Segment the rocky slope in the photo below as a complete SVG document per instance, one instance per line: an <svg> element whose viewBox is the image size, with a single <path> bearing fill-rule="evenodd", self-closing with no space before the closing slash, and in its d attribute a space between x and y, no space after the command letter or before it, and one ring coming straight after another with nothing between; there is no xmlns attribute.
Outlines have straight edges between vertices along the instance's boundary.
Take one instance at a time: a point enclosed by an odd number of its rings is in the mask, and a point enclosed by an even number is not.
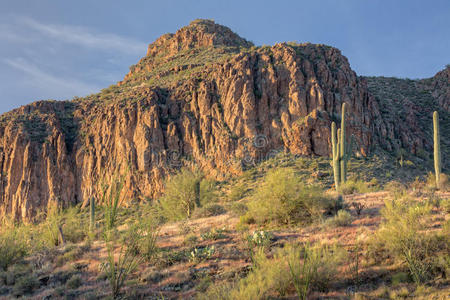
<svg viewBox="0 0 450 300"><path fill-rule="evenodd" d="M397 127L403 115L380 111L383 96L373 97L367 86L366 79L358 77L338 49L323 45L305 44L277 44L271 47L256 47L227 28L208 20L197 20L173 34L165 34L149 46L147 55L136 65L131 67L124 80L98 94L67 102L39 101L4 114L0 120L0 166L1 170L0 199L0 214L11 214L18 219L32 219L37 212L53 204L86 203L89 196L123 176L125 184L122 197L124 205L134 200L152 199L162 191L164 176L184 165L198 165L208 175L221 178L240 173L244 169L282 151L303 155L327 156L330 152L330 123L340 119L340 108L343 102L349 103L348 130L354 155L367 156L377 146L392 151L401 147L416 153L419 149L430 150L431 140L427 130L422 128L416 112L418 104L411 103L406 126ZM448 120L448 76L426 85L431 99L447 113L444 117Z"/></svg>

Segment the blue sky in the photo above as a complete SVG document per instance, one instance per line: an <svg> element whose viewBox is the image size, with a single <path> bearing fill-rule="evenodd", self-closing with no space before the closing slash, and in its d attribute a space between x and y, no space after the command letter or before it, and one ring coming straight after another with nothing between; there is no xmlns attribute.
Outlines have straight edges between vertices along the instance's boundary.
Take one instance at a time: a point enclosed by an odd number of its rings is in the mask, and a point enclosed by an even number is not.
<svg viewBox="0 0 450 300"><path fill-rule="evenodd" d="M171 0L151 1L80 0L74 1L48 0L31 1L27 0L0 0L0 113L33 101L43 99L68 99L93 93L122 79L129 67L145 55L147 45L164 33L173 32L197 18L209 18L229 27L243 37L259 45L287 41L322 43L337 47L347 56L352 67L359 75L378 75L415 78L430 77L450 63L450 1L446 0L353 0L265 1Z"/></svg>

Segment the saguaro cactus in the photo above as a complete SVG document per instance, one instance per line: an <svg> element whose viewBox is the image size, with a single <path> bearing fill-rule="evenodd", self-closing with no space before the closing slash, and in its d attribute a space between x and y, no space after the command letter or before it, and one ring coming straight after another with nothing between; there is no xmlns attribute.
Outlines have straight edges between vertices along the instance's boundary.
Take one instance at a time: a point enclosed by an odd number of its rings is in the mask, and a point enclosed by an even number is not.
<svg viewBox="0 0 450 300"><path fill-rule="evenodd" d="M90 231L93 232L95 225L95 199L96 198L92 197L90 199Z"/></svg>
<svg viewBox="0 0 450 300"><path fill-rule="evenodd" d="M439 115L437 111L434 111L433 116L434 139L434 164L435 170L436 184L436 188L440 189L440 184L441 162L441 158L440 143L439 122Z"/></svg>
<svg viewBox="0 0 450 300"><path fill-rule="evenodd" d="M331 130L332 150L332 163L333 167L334 179L337 192L338 191L341 183L346 181L347 169L348 153L350 153L351 149L347 149L348 147L346 140L345 119L346 107L347 103L343 103L342 107L341 128L336 131L336 123L332 122Z"/></svg>
<svg viewBox="0 0 450 300"><path fill-rule="evenodd" d="M340 178L341 182L345 182L346 181L347 171L347 159L346 139L345 120L346 108L347 104L343 102L342 109L341 125L340 132L340 141L339 139L340 147L340 166L341 164L340 171L341 173Z"/></svg>
<svg viewBox="0 0 450 300"><path fill-rule="evenodd" d="M336 133L336 126L335 122L332 122L331 130L332 150L332 162L336 191L340 190L339 189L340 183L340 172L339 151L339 142Z"/></svg>

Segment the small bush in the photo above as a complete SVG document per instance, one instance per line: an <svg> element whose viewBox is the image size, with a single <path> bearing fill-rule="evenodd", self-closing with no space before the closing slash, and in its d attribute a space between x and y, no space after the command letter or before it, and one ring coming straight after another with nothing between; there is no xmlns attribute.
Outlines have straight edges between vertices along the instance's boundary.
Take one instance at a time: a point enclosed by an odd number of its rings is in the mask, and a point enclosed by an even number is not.
<svg viewBox="0 0 450 300"><path fill-rule="evenodd" d="M226 213L225 209L222 205L214 203L209 203L204 206L195 210L194 215L194 217L198 218L203 217L208 217L220 215Z"/></svg>
<svg viewBox="0 0 450 300"><path fill-rule="evenodd" d="M299 298L306 299L310 290L326 291L332 281L336 278L338 267L345 258L345 252L336 246L318 245L311 246L307 245L303 247L290 246L283 249L282 256L286 257L292 282L298 294Z"/></svg>
<svg viewBox="0 0 450 300"><path fill-rule="evenodd" d="M160 200L160 205L163 212L167 219L172 220L180 220L191 216L195 208L200 207L213 199L214 195L214 191L213 182L203 179L199 172L193 172L187 169L183 169L177 174L173 176L166 182L164 195Z"/></svg>
<svg viewBox="0 0 450 300"><path fill-rule="evenodd" d="M425 221L429 216L432 208L428 205L412 203L408 198L401 198L390 201L386 201L382 213L384 220L377 233L377 238L384 247L397 258L406 263L413 279L416 283L422 283L427 279L430 271L430 255L432 252L431 236L423 232L425 228Z"/></svg>
<svg viewBox="0 0 450 300"><path fill-rule="evenodd" d="M327 220L327 225L334 226L347 226L351 224L353 219L351 215L348 211L344 210L339 210L337 214L333 217Z"/></svg>
<svg viewBox="0 0 450 300"><path fill-rule="evenodd" d="M142 218L139 218L139 222L135 225L136 227L136 234L138 234L138 239L136 245L141 256L145 258L148 261L155 257L156 253L158 252L157 239L159 231L157 221L151 216L147 216Z"/></svg>
<svg viewBox="0 0 450 300"><path fill-rule="evenodd" d="M240 200L244 197L247 190L247 188L244 182L242 182L233 186L228 197L230 201L236 201Z"/></svg>
<svg viewBox="0 0 450 300"><path fill-rule="evenodd" d="M37 288L39 288L39 282L35 275L33 274L28 274L19 278L16 282L14 286L12 291L13 295L17 297L20 296L33 293L33 291Z"/></svg>
<svg viewBox="0 0 450 300"><path fill-rule="evenodd" d="M217 240L226 238L228 236L225 234L226 230L224 229L219 229L215 228L202 234L201 235L202 240Z"/></svg>
<svg viewBox="0 0 450 300"><path fill-rule="evenodd" d="M0 233L0 269L7 270L9 266L15 263L24 257L28 253L28 248L25 240L21 232L18 228L12 227L2 228L2 230Z"/></svg>
<svg viewBox="0 0 450 300"><path fill-rule="evenodd" d="M287 270L284 258L278 257L271 259L267 258L262 250L259 250L255 255L255 261L253 269L245 278L241 279L231 291L229 291L229 298L225 299L265 299L275 291L278 295L285 295L290 285L289 274Z"/></svg>
<svg viewBox="0 0 450 300"><path fill-rule="evenodd" d="M229 209L230 211L233 216L240 216L245 215L248 210L248 208L246 204L239 202L235 202L233 203L232 203Z"/></svg>
<svg viewBox="0 0 450 300"><path fill-rule="evenodd" d="M309 291L314 290L318 290L322 291L326 290L337 275L337 268L344 259L344 253L340 248L317 245L301 247L301 246L288 245L284 248L278 250L275 254L273 258L268 258L261 249L256 252L254 266L248 275L235 283L227 283L219 285L213 285L203 294L199 295L198 299L225 299L229 300L252 299L271 299L275 297L283 297L291 290L295 287L299 288L299 298L306 299L303 295L308 295Z"/></svg>
<svg viewBox="0 0 450 300"><path fill-rule="evenodd" d="M264 183L258 188L252 200L249 204L248 216L253 218L258 224L273 223L279 224L310 223L322 215L324 209L330 205L331 199L325 196L322 189L317 186L308 186L301 182L291 169L284 168L269 171L265 178Z"/></svg>
<svg viewBox="0 0 450 300"><path fill-rule="evenodd" d="M345 195L347 195L357 193L366 193L373 192L377 190L377 185L376 181L366 182L359 180L354 179L350 179L345 182L341 184L340 189L341 193Z"/></svg>
<svg viewBox="0 0 450 300"><path fill-rule="evenodd" d="M70 289L76 289L81 286L82 282L82 279L80 275L76 274L75 273L66 283L66 287Z"/></svg>

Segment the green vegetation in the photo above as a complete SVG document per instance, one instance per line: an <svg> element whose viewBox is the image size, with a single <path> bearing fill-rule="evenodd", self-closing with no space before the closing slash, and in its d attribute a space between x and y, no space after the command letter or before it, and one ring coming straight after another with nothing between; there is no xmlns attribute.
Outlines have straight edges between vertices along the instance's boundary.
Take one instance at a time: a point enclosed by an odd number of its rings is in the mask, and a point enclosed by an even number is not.
<svg viewBox="0 0 450 300"><path fill-rule="evenodd" d="M89 202L90 200L90 224L89 228L91 233L92 233L95 227L95 199L94 197L90 197Z"/></svg>
<svg viewBox="0 0 450 300"><path fill-rule="evenodd" d="M425 232L427 222L431 216L431 207L425 203L411 201L407 195L390 201L386 201L382 213L384 218L384 222L379 229L376 236L376 240L380 245L384 245L385 249L400 261L405 263L414 281L418 284L425 282L430 276L432 272L433 259L438 256L441 251L445 250L446 245L446 241L439 242L439 238L433 233Z"/></svg>
<svg viewBox="0 0 450 300"><path fill-rule="evenodd" d="M246 214L259 224L267 224L272 223L280 225L282 224L311 223L322 215L322 210L330 206L331 199L324 194L322 189L316 185L307 185L300 181L291 168L283 168L269 171L266 176L262 185L257 188L253 198L248 205L249 210Z"/></svg>
<svg viewBox="0 0 450 300"><path fill-rule="evenodd" d="M169 220L179 220L190 217L195 209L201 207L214 199L214 188L212 182L202 178L203 176L197 171L191 171L187 169L182 169L181 171L173 176L166 182L164 195L160 200L160 206L165 217Z"/></svg>
<svg viewBox="0 0 450 300"><path fill-rule="evenodd" d="M346 131L345 127L346 113L346 108L347 104L343 102L342 107L341 128L336 131L336 123L332 122L331 130L332 150L332 164L336 191L340 191L341 185L346 183L347 179L347 166L349 158L350 152L351 151L348 147L346 141Z"/></svg>

